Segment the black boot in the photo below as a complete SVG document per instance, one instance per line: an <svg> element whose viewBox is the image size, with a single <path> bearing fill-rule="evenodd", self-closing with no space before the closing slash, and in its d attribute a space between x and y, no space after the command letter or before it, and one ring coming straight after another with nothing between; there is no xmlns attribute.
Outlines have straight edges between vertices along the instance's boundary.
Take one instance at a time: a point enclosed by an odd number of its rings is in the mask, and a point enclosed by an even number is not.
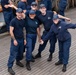
<svg viewBox="0 0 76 75"><path fill-rule="evenodd" d="M32 54L32 59L29 61L34 62L35 62L35 58Z"/></svg>
<svg viewBox="0 0 76 75"><path fill-rule="evenodd" d="M35 62L35 58L34 60L32 57L31 62Z"/></svg>
<svg viewBox="0 0 76 75"><path fill-rule="evenodd" d="M15 73L12 68L8 68L8 71L11 75L15 75Z"/></svg>
<svg viewBox="0 0 76 75"><path fill-rule="evenodd" d="M51 52L47 60L48 61L52 61L52 54Z"/></svg>
<svg viewBox="0 0 76 75"><path fill-rule="evenodd" d="M35 59L40 58L41 58L41 53L37 53L37 56L36 54Z"/></svg>
<svg viewBox="0 0 76 75"><path fill-rule="evenodd" d="M26 68L29 72L31 70L30 63L30 61L27 61L26 64Z"/></svg>
<svg viewBox="0 0 76 75"><path fill-rule="evenodd" d="M56 66L59 65L63 64L61 63L63 62L59 61L55 63Z"/></svg>
<svg viewBox="0 0 76 75"><path fill-rule="evenodd" d="M66 72L66 67L67 67L64 63L62 70L64 72Z"/></svg>
<svg viewBox="0 0 76 75"><path fill-rule="evenodd" d="M32 55L32 58L35 59L34 55Z"/></svg>
<svg viewBox="0 0 76 75"><path fill-rule="evenodd" d="M21 66L19 67L24 67L24 66L20 61L16 61L16 65Z"/></svg>

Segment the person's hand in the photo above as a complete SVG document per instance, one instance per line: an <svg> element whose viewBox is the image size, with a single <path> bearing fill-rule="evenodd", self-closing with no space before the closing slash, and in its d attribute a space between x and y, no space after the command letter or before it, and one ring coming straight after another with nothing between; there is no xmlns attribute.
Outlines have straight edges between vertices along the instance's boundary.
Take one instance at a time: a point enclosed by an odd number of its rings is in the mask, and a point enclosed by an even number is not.
<svg viewBox="0 0 76 75"><path fill-rule="evenodd" d="M25 41L27 40L24 40L24 44L25 46L27 42Z"/></svg>
<svg viewBox="0 0 76 75"><path fill-rule="evenodd" d="M6 5L3 7L8 8L9 8L9 5Z"/></svg>
<svg viewBox="0 0 76 75"><path fill-rule="evenodd" d="M43 40L40 40L40 43L41 45L45 43L44 42Z"/></svg>
<svg viewBox="0 0 76 75"><path fill-rule="evenodd" d="M19 9L13 4L9 4L8 7L14 8L15 10Z"/></svg>
<svg viewBox="0 0 76 75"><path fill-rule="evenodd" d="M18 44L17 40L14 40L14 45L17 46Z"/></svg>
<svg viewBox="0 0 76 75"><path fill-rule="evenodd" d="M14 8L14 6L15 5L12 4L8 5L9 7Z"/></svg>
<svg viewBox="0 0 76 75"><path fill-rule="evenodd" d="M71 22L71 19L70 18L66 18L67 21Z"/></svg>

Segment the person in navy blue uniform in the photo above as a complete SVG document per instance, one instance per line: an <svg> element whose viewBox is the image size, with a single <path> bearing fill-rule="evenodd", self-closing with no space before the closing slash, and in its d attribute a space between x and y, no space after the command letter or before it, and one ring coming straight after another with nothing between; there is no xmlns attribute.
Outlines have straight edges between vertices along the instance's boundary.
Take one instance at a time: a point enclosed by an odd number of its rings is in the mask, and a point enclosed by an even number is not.
<svg viewBox="0 0 76 75"><path fill-rule="evenodd" d="M54 14L58 14L56 12L48 11L47 10L44 4L42 4L41 3L40 8L41 13L38 17L43 24L44 28L43 34L41 38L43 38L45 35L46 37L46 35L49 31L53 23L53 20L52 19ZM50 49L49 50L50 54L47 60L47 61L51 61L52 59L53 54L55 50L55 48L56 38L54 34L53 34L51 39L47 40L47 41L45 41L43 45L39 45L38 53L36 54L35 59L40 58L41 58L41 53L45 48L47 44L47 43L49 40L50 44ZM58 15L59 17L69 20L68 18L63 17L60 15Z"/></svg>
<svg viewBox="0 0 76 75"><path fill-rule="evenodd" d="M32 2L31 5L31 10L34 10L36 14L36 17L40 15L41 13L38 9L38 4L36 2ZM30 10L27 10L26 13L28 15Z"/></svg>
<svg viewBox="0 0 76 75"><path fill-rule="evenodd" d="M52 33L56 33L55 34L58 40L59 46L59 60L56 64L55 62L55 65L59 65L63 64L63 66L62 71L65 72L66 70L69 58L69 54L71 43L71 36L68 30L69 29L75 29L76 28L76 24L72 24L72 23L67 24L66 22L60 20L58 16L59 15L54 15L53 20L54 24L52 25L50 30L45 37L41 40L41 44L43 44L46 39L47 41L50 37L51 39Z"/></svg>
<svg viewBox="0 0 76 75"><path fill-rule="evenodd" d="M63 16L65 16L65 11L67 4L67 0L60 0L59 3L58 8L59 6L59 14Z"/></svg>
<svg viewBox="0 0 76 75"><path fill-rule="evenodd" d="M24 38L23 28L25 27L25 22L22 18L22 16L23 10L20 8L19 7L16 11L16 15L17 15L10 23L10 29L11 41L10 54L8 61L7 67L8 65L8 71L11 75L15 75L15 73L12 68L15 60L16 58L16 65L21 66L19 67L24 67L24 65L19 61L22 60L23 54L23 50L25 43L26 45L26 40Z"/></svg>
<svg viewBox="0 0 76 75"><path fill-rule="evenodd" d="M9 30L9 26L10 22L14 17L13 12L11 7L10 9L10 2L12 1L6 0L1 0L1 3L3 11L4 19L6 24L7 30L8 32Z"/></svg>
<svg viewBox="0 0 76 75"><path fill-rule="evenodd" d="M27 9L30 10L31 8L31 3L34 2L38 3L38 0L27 0L27 6L28 4Z"/></svg>
<svg viewBox="0 0 76 75"><path fill-rule="evenodd" d="M36 15L34 10L30 10L29 12L29 16L25 15L24 18L25 16L26 28L25 26L26 30L26 42L27 40L26 49L27 49L26 52L26 69L30 71L31 69L30 62L35 62L35 61L32 56L32 53L35 47L37 36L38 33L39 35L39 25L38 21L35 17Z"/></svg>
<svg viewBox="0 0 76 75"><path fill-rule="evenodd" d="M52 1L50 0L42 0L41 4L42 3L45 4L45 5L47 9L48 10L52 10Z"/></svg>
<svg viewBox="0 0 76 75"><path fill-rule="evenodd" d="M39 25L40 23L40 22L38 18L37 18L40 13L40 11L38 11L38 6L36 2L32 2L31 5L31 10L34 10L36 15L35 16L35 17L38 21ZM29 14L30 10L26 10L26 12L24 12L29 18ZM24 53L25 51L26 45L25 47L24 45ZM32 56L34 59L33 53ZM15 7L16 9L18 8L16 7Z"/></svg>
<svg viewBox="0 0 76 75"><path fill-rule="evenodd" d="M24 12L25 13L27 9L27 0L21 0L20 2L19 0L17 7L22 9Z"/></svg>
<svg viewBox="0 0 76 75"><path fill-rule="evenodd" d="M31 10L34 10L36 14L36 17L35 17L38 21L38 22L40 26L41 22L38 17L41 13L38 9L38 4L36 2L32 2L31 5Z"/></svg>

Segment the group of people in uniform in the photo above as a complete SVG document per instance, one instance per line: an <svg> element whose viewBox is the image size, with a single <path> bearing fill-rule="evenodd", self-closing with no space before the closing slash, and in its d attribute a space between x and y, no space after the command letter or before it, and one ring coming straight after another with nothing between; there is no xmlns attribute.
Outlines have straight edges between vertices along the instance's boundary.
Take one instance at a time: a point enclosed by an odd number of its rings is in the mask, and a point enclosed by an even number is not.
<svg viewBox="0 0 76 75"><path fill-rule="evenodd" d="M67 3L67 0L60 0L59 9L59 14L54 11L52 11L52 4L51 0L42 0L41 4L38 7L38 3L37 0L20 0L18 3L17 7L10 1L12 0L2 0L1 2L3 9L4 18L7 26L7 30L8 30L11 36L11 40L10 53L7 66L8 66L8 71L11 75L15 75L15 73L12 68L15 60L16 60L16 65L21 66L19 67L24 67L24 66L21 62L21 61L23 58L23 54L25 49L26 49L26 53L25 57L26 63L26 68L29 72L31 69L30 62L35 62L35 59L40 58L41 58L41 54L43 50L44 50L46 46L48 41L49 41L50 46L49 51L50 53L48 58L47 61L52 61L53 55L53 54L55 51L55 45L58 39L59 47L59 58L58 62L55 63L55 65L63 65L62 70L64 72L66 71L69 57L69 51L71 44L71 36L67 29L72 28L76 28L76 25L74 24L67 24L65 21L65 20L70 21L70 18L64 17L64 11L66 7ZM32 52L34 51L34 50L37 38L38 35L38 40L40 44L38 50L38 52L34 57ZM44 30L42 36L41 33L41 25L45 26L44 27ZM13 8L16 10L16 16L13 15L12 7ZM24 30L26 30L26 34L25 36Z"/></svg>

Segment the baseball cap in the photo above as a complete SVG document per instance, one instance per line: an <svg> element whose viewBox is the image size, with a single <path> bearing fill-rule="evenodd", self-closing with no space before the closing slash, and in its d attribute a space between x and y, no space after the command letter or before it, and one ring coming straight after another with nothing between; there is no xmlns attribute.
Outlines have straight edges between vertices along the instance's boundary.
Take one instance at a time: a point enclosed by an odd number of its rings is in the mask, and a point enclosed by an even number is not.
<svg viewBox="0 0 76 75"><path fill-rule="evenodd" d="M35 11L34 10L30 10L29 13L30 14L35 14Z"/></svg>
<svg viewBox="0 0 76 75"><path fill-rule="evenodd" d="M41 8L46 7L45 4L40 4L39 8L40 7Z"/></svg>
<svg viewBox="0 0 76 75"><path fill-rule="evenodd" d="M59 19L58 15L56 14L53 16L53 20Z"/></svg>
<svg viewBox="0 0 76 75"><path fill-rule="evenodd" d="M19 7L16 11L16 12L21 13L24 11L20 8Z"/></svg>
<svg viewBox="0 0 76 75"><path fill-rule="evenodd" d="M37 3L36 2L32 2L31 5L31 6L35 6L33 5L37 6Z"/></svg>

